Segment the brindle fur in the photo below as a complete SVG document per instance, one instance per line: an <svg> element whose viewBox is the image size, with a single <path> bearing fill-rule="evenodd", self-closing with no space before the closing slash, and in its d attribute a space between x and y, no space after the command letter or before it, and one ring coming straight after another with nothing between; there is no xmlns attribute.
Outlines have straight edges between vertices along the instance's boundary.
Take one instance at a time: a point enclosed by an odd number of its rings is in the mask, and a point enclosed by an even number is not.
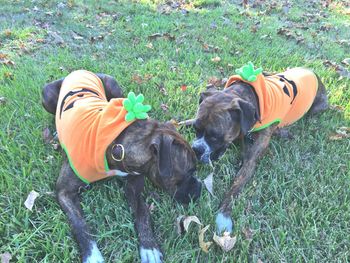
<svg viewBox="0 0 350 263"><path fill-rule="evenodd" d="M141 247L145 249L160 249L152 232L150 213L142 196L144 186L144 175L157 185L162 188L177 200L185 203L189 202L191 197L197 198L201 190L201 183L192 175L195 171L196 159L190 146L176 131L173 125L152 120L138 120L125 129L120 136L113 141L109 146L106 153L109 168L122 170L126 166L128 171L139 173L139 175L127 175L124 189L126 197L135 217L135 225ZM73 232L81 252L82 261L85 262L91 255L94 241L84 217L80 202L80 193L87 185L74 174L66 158L63 164L56 185L56 191L58 202L67 216ZM49 112L55 115L60 88L64 79L60 79L46 85L43 90L43 106ZM97 74L102 81L105 87L107 99L122 97L122 91L113 77L103 74ZM111 157L113 153L112 149L114 144L122 144L125 149L125 158L122 165ZM166 158L162 156L172 156L172 158ZM157 262L150 260L149 262Z"/></svg>
<svg viewBox="0 0 350 263"><path fill-rule="evenodd" d="M209 145L213 151L212 154L214 159L219 157L234 140L241 138L243 147L242 155L243 163L230 189L226 192L225 196L220 205L219 211L227 217L231 217L232 209L232 199L237 197L245 185L252 177L256 168L258 160L263 154L268 147L271 137L277 128L275 124L260 131L252 133L250 138L247 137L248 130L241 127L247 127L252 128L255 123L260 118L258 100L250 85L242 82L235 82L229 87L221 91L214 89L210 89L202 93L200 97L200 106L196 118L193 123L197 133L197 138L206 134L215 132L216 136L216 140ZM319 85L316 97L308 113L312 115L325 110L329 107L325 88L319 77L317 77ZM246 108L249 111L253 110L255 114L245 112ZM241 108L242 104L245 109Z"/></svg>

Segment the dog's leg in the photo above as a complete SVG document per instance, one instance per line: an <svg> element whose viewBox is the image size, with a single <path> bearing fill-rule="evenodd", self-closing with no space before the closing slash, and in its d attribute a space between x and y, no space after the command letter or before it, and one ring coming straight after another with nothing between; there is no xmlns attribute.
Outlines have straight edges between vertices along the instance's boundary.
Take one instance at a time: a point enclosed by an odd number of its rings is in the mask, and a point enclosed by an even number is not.
<svg viewBox="0 0 350 263"><path fill-rule="evenodd" d="M60 90L64 78L60 79L52 82L45 85L42 91L42 104L43 106L49 113L54 114L56 113L57 104Z"/></svg>
<svg viewBox="0 0 350 263"><path fill-rule="evenodd" d="M122 90L115 79L107 74L97 73L96 75L100 78L103 83L105 90L106 96L108 101L113 98L121 98L123 97L123 93Z"/></svg>
<svg viewBox="0 0 350 263"><path fill-rule="evenodd" d="M252 134L253 138L252 143L247 141L251 139L245 139L243 146L243 163L235 179L233 184L230 189L225 195L224 199L221 203L216 219L217 232L220 233L223 231L232 232L233 224L231 219L232 205L232 199L237 197L243 188L246 184L252 177L255 171L258 160L262 155L268 146L271 137L273 132L276 128L275 126L271 126L263 130Z"/></svg>
<svg viewBox="0 0 350 263"><path fill-rule="evenodd" d="M316 96L314 101L308 113L312 115L315 114L325 111L327 108L328 110L328 99L324 85L319 77L316 74L318 81L318 88Z"/></svg>
<svg viewBox="0 0 350 263"><path fill-rule="evenodd" d="M142 195L143 190L144 186L144 176L139 175L137 176L128 176L126 185L125 186L125 191L126 197L131 208L134 214L135 220L135 227L137 231L140 244L140 255L142 263L162 263L162 254L159 249L154 237L151 225L151 220L149 210L144 201Z"/></svg>
<svg viewBox="0 0 350 263"><path fill-rule="evenodd" d="M57 198L60 205L63 210L67 216L73 233L76 240L79 246L82 258L82 263L99 263L104 262L103 258L92 237L89 233L89 229L83 216L83 212L80 205L79 192L83 187L87 185L79 179L74 173L69 165L67 161L65 161L62 166L60 174L56 184Z"/></svg>

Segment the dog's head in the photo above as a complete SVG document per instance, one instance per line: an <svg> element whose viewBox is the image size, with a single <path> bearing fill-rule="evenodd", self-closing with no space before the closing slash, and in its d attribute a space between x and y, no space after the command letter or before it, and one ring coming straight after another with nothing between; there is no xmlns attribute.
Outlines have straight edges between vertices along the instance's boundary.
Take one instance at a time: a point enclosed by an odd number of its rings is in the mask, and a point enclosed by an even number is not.
<svg viewBox="0 0 350 263"><path fill-rule="evenodd" d="M182 203L189 203L191 199L195 200L200 196L201 190L201 183L194 175L196 171L196 157L194 152L188 142L183 139L172 124L168 123L161 123L151 120L138 121L133 124L120 136L126 152L124 163L130 170L138 172L147 176L153 183L161 188L171 195L176 200Z"/></svg>
<svg viewBox="0 0 350 263"><path fill-rule="evenodd" d="M201 93L200 96L199 107L196 118L193 124L196 131L196 138L193 143L192 147L200 161L207 163L211 160L216 160L224 153L227 148L238 136L247 134L257 120L257 116L254 106L233 93L224 92L213 89L210 89Z"/></svg>
<svg viewBox="0 0 350 263"><path fill-rule="evenodd" d="M171 195L178 201L184 203L188 203L192 199L196 199L200 196L201 190L201 182L194 176L196 169L196 157L190 145L174 130L161 128L157 131L157 136L153 138L150 148L154 159L153 166L151 170L150 178L154 183L162 188Z"/></svg>

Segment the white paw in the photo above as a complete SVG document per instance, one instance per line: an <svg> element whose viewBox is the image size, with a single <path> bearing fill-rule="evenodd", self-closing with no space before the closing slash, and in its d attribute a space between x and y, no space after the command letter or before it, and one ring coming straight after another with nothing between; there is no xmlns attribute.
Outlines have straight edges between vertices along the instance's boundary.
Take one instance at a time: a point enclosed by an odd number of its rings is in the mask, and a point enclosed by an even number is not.
<svg viewBox="0 0 350 263"><path fill-rule="evenodd" d="M103 257L101 253L97 247L96 243L94 242L93 241L90 245L90 251L91 251L89 256L82 262L85 263L103 263L104 261Z"/></svg>
<svg viewBox="0 0 350 263"><path fill-rule="evenodd" d="M215 223L216 222L217 233L220 234L223 232L227 232L232 233L233 223L230 217L225 216L223 213L218 213L216 217Z"/></svg>
<svg viewBox="0 0 350 263"><path fill-rule="evenodd" d="M140 251L141 263L162 263L162 259L163 255L162 254L159 250L155 248L151 249L146 249L142 247L141 246Z"/></svg>

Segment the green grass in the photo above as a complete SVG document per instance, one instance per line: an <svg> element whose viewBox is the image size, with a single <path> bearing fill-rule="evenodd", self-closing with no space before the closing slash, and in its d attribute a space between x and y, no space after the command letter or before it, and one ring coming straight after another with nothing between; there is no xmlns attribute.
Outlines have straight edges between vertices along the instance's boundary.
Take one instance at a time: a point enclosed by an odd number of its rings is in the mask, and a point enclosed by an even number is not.
<svg viewBox="0 0 350 263"><path fill-rule="evenodd" d="M113 75L126 91L143 92L153 108L151 116L162 121L173 119L181 120L195 116L200 91L204 89L210 76L227 77L238 67L250 60L268 71L276 71L295 66L306 66L314 69L325 83L331 104L344 109L340 111L332 109L317 117L303 119L290 128L295 138L291 140L273 139L268 152L259 165L254 178L234 203L232 216L235 220L236 247L230 252L225 254L217 247L211 247L209 254L203 253L198 246L197 227L191 227L189 233L178 237L174 223L179 214L197 215L204 225L212 224L206 238L210 240L214 227L214 217L220 201L239 167L239 147L232 146L221 160L215 164L214 188L215 198L204 190L199 202L184 207L175 203L164 193L148 184L145 194L148 204L155 203L155 209L152 213L156 236L166 256L166 262L321 262L350 262L350 208L349 139L330 141L329 136L339 127L350 126L350 80L340 78L335 71L324 66L322 61L329 60L339 63L350 55L350 47L339 40L350 40L350 17L338 11L345 7L325 8L316 1L291 1L291 8L285 14L281 3L271 9L268 3L245 11L234 1L201 0L160 13L163 1L68 1L65 6L53 1L8 1L0 0L0 52L15 62L15 66L0 65L0 97L5 97L7 101L0 109L0 253L9 252L14 256L11 262L74 262L78 262L78 251L69 229L66 218L52 195L62 159L61 154L42 141L42 130L46 127L54 128L54 119L42 107L40 101L41 88L45 83L64 76L73 70L82 68ZM138 262L138 244L131 214L118 179L94 184L93 190L83 194L83 205L86 217L107 262ZM31 189L41 194L31 212L24 207L23 203ZM305 40L300 43L276 33L280 27L286 27L294 34L299 33ZM167 32L176 37L173 41L163 38L149 40L148 35ZM198 176L203 179L209 174L210 168L199 164ZM193 130L181 128L180 132L190 141L194 138ZM212 53L204 52L205 43L217 48ZM252 240L245 238L244 229L252 229ZM64 41L63 45L51 35L55 31ZM160 201L148 196L153 192L160 194ZM72 31L82 36L84 40L74 40ZM145 79L140 84L134 81L136 74ZM218 55L222 60L216 64L210 60ZM170 107L165 113L160 106L163 102ZM166 88L168 96L161 93L159 86ZM184 92L179 88L183 83L189 88ZM320 27L325 24L330 25L328 32ZM181 7L188 7L188 13L181 12ZM325 16L316 19L321 11ZM153 49L146 47L151 41ZM300 30L299 25L308 26Z"/></svg>

